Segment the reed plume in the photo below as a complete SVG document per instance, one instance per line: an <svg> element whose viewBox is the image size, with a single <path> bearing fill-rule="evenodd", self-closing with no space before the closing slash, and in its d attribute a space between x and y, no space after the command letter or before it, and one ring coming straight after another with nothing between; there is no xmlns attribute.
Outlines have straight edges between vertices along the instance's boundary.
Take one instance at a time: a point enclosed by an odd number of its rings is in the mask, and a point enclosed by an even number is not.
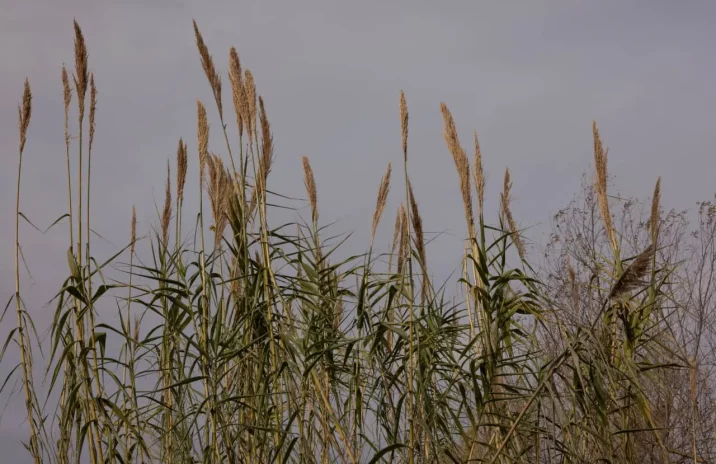
<svg viewBox="0 0 716 464"><path fill-rule="evenodd" d="M444 131L443 135L448 148L453 158L458 175L461 195L463 202L464 211L469 233L472 237L474 233L474 217L472 203L470 180L470 171L469 162L465 152L460 144L457 132L452 115L445 103L441 103L441 110L444 122Z"/></svg>
<svg viewBox="0 0 716 464"><path fill-rule="evenodd" d="M304 182L307 193L312 215L312 220L314 224L317 224L318 219L317 198L317 189L312 169L308 157L304 156L303 155L302 160L304 175Z"/></svg>
<svg viewBox="0 0 716 464"><path fill-rule="evenodd" d="M198 28L196 21L193 21L196 43L198 48L203 69L208 80L213 93L220 116L223 121L223 111L221 95L222 86L220 77L216 70L213 60Z"/></svg>
<svg viewBox="0 0 716 464"><path fill-rule="evenodd" d="M401 205L399 212L400 233L400 239L398 251L397 273L402 275L405 262L406 256L409 251L409 239L408 216L404 205Z"/></svg>
<svg viewBox="0 0 716 464"><path fill-rule="evenodd" d="M623 295L642 284L642 280L650 268L654 246L650 245L647 249L637 256L634 260L626 269L615 283L612 288L609 294L609 299L614 299Z"/></svg>
<svg viewBox="0 0 716 464"><path fill-rule="evenodd" d="M415 237L416 250L417 250L424 272L427 273L427 266L423 226L417 202L413 193L412 184L408 181L409 196L411 207L411 216Z"/></svg>
<svg viewBox="0 0 716 464"><path fill-rule="evenodd" d="M161 220L162 242L165 248L168 246L169 228L172 210L171 181L171 175L170 166L167 162L167 177L165 199Z"/></svg>
<svg viewBox="0 0 716 464"><path fill-rule="evenodd" d="M390 180L392 168L391 163L388 163L387 169L383 177L379 188L375 210L373 215L372 226L371 240L374 240L376 232L380 219L385 208L389 191Z"/></svg>
<svg viewBox="0 0 716 464"><path fill-rule="evenodd" d="M262 184L262 188L265 192L268 175L269 175L271 168L273 156L273 139L270 126L265 109L263 98L259 96L260 117L262 142L262 146L259 171Z"/></svg>
<svg viewBox="0 0 716 464"><path fill-rule="evenodd" d="M63 64L62 71L63 97L64 105L64 118L65 142L68 152L69 150L69 143L70 139L69 130L69 112L71 101L71 97L72 93L70 85L67 71L65 66Z"/></svg>
<svg viewBox="0 0 716 464"><path fill-rule="evenodd" d="M208 158L207 164L209 169L208 180L208 190L214 222L215 242L215 249L220 246L224 231L228 221L227 210L227 203L230 198L230 194L233 189L231 175L224 166L222 160L217 155L213 155Z"/></svg>
<svg viewBox="0 0 716 464"><path fill-rule="evenodd" d="M245 77L244 81L246 98L246 105L248 120L247 128L250 140L253 138L256 131L256 120L257 116L256 99L256 89L253 75L248 68L245 72Z"/></svg>
<svg viewBox="0 0 716 464"><path fill-rule="evenodd" d="M407 104L405 94L401 89L400 96L400 102L399 106L400 110L401 127L402 141L402 146L404 157L404 159L407 163L407 152L408 130L408 122L409 118Z"/></svg>
<svg viewBox="0 0 716 464"><path fill-rule="evenodd" d="M201 101L197 100L197 130L198 150L201 182L203 182L205 172L205 168L208 158L208 149L209 129L206 110Z"/></svg>
<svg viewBox="0 0 716 464"><path fill-rule="evenodd" d="M652 243L656 248L657 244L658 236L660 224L660 186L661 178L659 177L656 182L652 199L651 212L649 226L652 238Z"/></svg>
<svg viewBox="0 0 716 464"><path fill-rule="evenodd" d="M607 152L603 146L597 126L596 121L593 121L594 154L596 175L595 186L600 212L603 220L608 238L615 253L617 249L617 245L614 228L609 210L607 191Z"/></svg>
<svg viewBox="0 0 716 464"><path fill-rule="evenodd" d="M180 138L178 143L177 154L177 200L180 204L183 202L185 185L188 166L188 160L187 147L182 138Z"/></svg>
<svg viewBox="0 0 716 464"><path fill-rule="evenodd" d="M503 191L501 198L501 206L503 217L511 233L513 242L517 249L520 258L525 259L525 249L523 244L515 221L510 208L511 198L511 184L509 168L505 172Z"/></svg>
<svg viewBox="0 0 716 464"><path fill-rule="evenodd" d="M19 150L22 154L26 143L27 135L27 131L30 123L32 110L32 94L28 78L24 83L24 89L21 103L18 107L18 120L20 137Z"/></svg>
<svg viewBox="0 0 716 464"><path fill-rule="evenodd" d="M137 222L136 217L136 210L134 205L132 208L131 229L130 248L130 255L133 255L135 251L136 237L136 226Z"/></svg>
<svg viewBox="0 0 716 464"><path fill-rule="evenodd" d="M484 202L485 178L482 161L482 157L478 138L477 131L474 131L474 181L477 195L479 212L481 216L484 212Z"/></svg>
<svg viewBox="0 0 716 464"><path fill-rule="evenodd" d="M83 120L85 112L85 101L89 78L88 63L88 53L82 31L78 23L74 20L75 42L74 40L75 54L75 71L74 80L78 98L79 118L80 123Z"/></svg>
<svg viewBox="0 0 716 464"><path fill-rule="evenodd" d="M95 118L96 112L96 104L97 92L93 72L90 75L90 99L89 122L89 149L91 150L93 144L96 126Z"/></svg>
<svg viewBox="0 0 716 464"><path fill-rule="evenodd" d="M235 112L237 126L240 138L243 134L244 128L244 120L246 117L248 109L243 107L247 104L240 60L236 48L231 47L229 57L229 76L232 93L232 99Z"/></svg>

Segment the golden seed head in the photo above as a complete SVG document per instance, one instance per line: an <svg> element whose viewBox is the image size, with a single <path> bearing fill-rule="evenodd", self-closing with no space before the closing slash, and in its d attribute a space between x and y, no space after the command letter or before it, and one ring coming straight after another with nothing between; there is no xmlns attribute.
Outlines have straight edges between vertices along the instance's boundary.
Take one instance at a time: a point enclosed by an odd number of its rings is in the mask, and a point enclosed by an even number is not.
<svg viewBox="0 0 716 464"><path fill-rule="evenodd" d="M643 278L649 269L654 251L654 246L650 245L647 249L637 256L631 264L626 269L615 283L608 297L613 299L623 295L640 285Z"/></svg>
<svg viewBox="0 0 716 464"><path fill-rule="evenodd" d="M658 237L660 222L660 184L661 178L659 177L655 185L654 192L652 199L651 215L649 225L650 223L650 229L652 236L652 244L656 246Z"/></svg>
<svg viewBox="0 0 716 464"><path fill-rule="evenodd" d="M260 177L262 188L265 193L267 179L270 172L273 158L273 140L269 121L265 110L263 98L259 97L260 116L262 143L262 148L260 162Z"/></svg>
<svg viewBox="0 0 716 464"><path fill-rule="evenodd" d="M402 274L405 262L406 255L409 251L409 239L410 241L408 222L408 215L405 208L402 204L399 211L400 235L400 241L398 251L397 273Z"/></svg>
<svg viewBox="0 0 716 464"><path fill-rule="evenodd" d="M503 218L507 225L511 234L513 242L517 249L520 258L525 259L525 249L523 244L515 221L510 208L511 196L511 183L509 169L506 169L504 178L503 193L501 199L502 212Z"/></svg>
<svg viewBox="0 0 716 464"><path fill-rule="evenodd" d="M304 182L311 208L313 224L316 224L318 220L317 197L317 189L312 169L308 157L304 156L303 155L302 160L304 175Z"/></svg>
<svg viewBox="0 0 716 464"><path fill-rule="evenodd" d="M405 161L407 161L407 152L408 130L408 124L409 118L407 104L405 94L401 89L400 96L400 115L401 123L402 145L403 152Z"/></svg>
<svg viewBox="0 0 716 464"><path fill-rule="evenodd" d="M422 220L419 211L418 205L413 192L412 185L408 180L409 196L411 207L411 216L415 237L416 249L424 271L427 271L427 266L424 235Z"/></svg>
<svg viewBox="0 0 716 464"><path fill-rule="evenodd" d="M208 152L209 126L205 106L197 99L197 130L198 150L200 169L200 176L201 182L203 182L206 162L207 164Z"/></svg>
<svg viewBox="0 0 716 464"><path fill-rule="evenodd" d="M211 56L195 21L193 21L193 24L197 46L200 56L203 69L208 80L213 93L220 116L223 120L223 111L221 95L221 79L215 68L212 56Z"/></svg>
<svg viewBox="0 0 716 464"><path fill-rule="evenodd" d="M84 38L80 27L76 20L74 21L75 39L74 43L75 51L75 74L74 79L78 97L79 113L80 122L84 116L86 92L87 90L89 77L88 64L88 54Z"/></svg>
<svg viewBox="0 0 716 464"><path fill-rule="evenodd" d="M399 243L398 240L399 240L401 231L404 211L402 204L398 209L396 216L392 246L391 253L395 252L396 249Z"/></svg>
<svg viewBox="0 0 716 464"><path fill-rule="evenodd" d="M229 76L232 93L232 100L235 112L236 121L240 137L243 135L244 127L243 115L245 112L242 108L243 101L246 97L241 95L244 93L243 84L243 76L239 57L236 50L233 46L230 50L229 63Z"/></svg>
<svg viewBox="0 0 716 464"><path fill-rule="evenodd" d="M95 132L95 126L96 102L97 92L93 73L90 73L90 98L89 121L89 149L91 150L93 144Z"/></svg>
<svg viewBox="0 0 716 464"><path fill-rule="evenodd" d="M171 217L172 209L171 184L171 177L170 166L168 162L167 167L167 178L165 200L161 221L162 237L162 242L165 248L168 244L169 232L169 226Z"/></svg>
<svg viewBox="0 0 716 464"><path fill-rule="evenodd" d="M187 147L182 138L180 138L178 143L177 156L177 201L181 203L183 201L185 182L186 184L186 177L188 166L188 162Z"/></svg>
<svg viewBox="0 0 716 464"><path fill-rule="evenodd" d="M481 152L476 130L474 133L474 147L475 151L474 160L474 179L478 201L479 213L483 215L485 183L485 177L483 168Z"/></svg>
<svg viewBox="0 0 716 464"><path fill-rule="evenodd" d="M595 184L595 189L601 214L609 240L614 251L616 251L617 245L615 233L610 214L609 209L607 191L607 152L604 148L601 140L597 126L596 121L593 121L594 154L596 175Z"/></svg>
<svg viewBox="0 0 716 464"><path fill-rule="evenodd" d="M227 223L228 217L227 213L228 203L231 197L232 183L231 175L228 170L224 167L222 160L217 155L212 155L208 157L207 164L209 169L208 184L208 190L214 222L215 241L214 244L216 249L221 245L221 241Z"/></svg>
<svg viewBox="0 0 716 464"><path fill-rule="evenodd" d="M248 68L245 72L245 91L246 95L248 122L247 129L250 133L248 137L252 137L256 129L257 108L256 105L256 89L254 79L251 72Z"/></svg>
<svg viewBox="0 0 716 464"><path fill-rule="evenodd" d="M64 97L64 106L66 114L68 113L71 102L71 94L72 94L70 85L67 71L65 66L63 64L62 71L63 97Z"/></svg>
<svg viewBox="0 0 716 464"><path fill-rule="evenodd" d="M372 223L372 233L371 238L374 239L379 222L386 205L389 191L390 178L392 169L391 163L388 163L387 169L382 179L379 189L377 199L376 208L374 212Z"/></svg>
<svg viewBox="0 0 716 464"><path fill-rule="evenodd" d="M20 138L19 151L22 153L26 144L27 132L31 118L32 108L32 95L30 85L27 78L24 83L24 88L22 102L18 107L18 119Z"/></svg>
<svg viewBox="0 0 716 464"><path fill-rule="evenodd" d="M444 121L444 138L455 163L458 175L461 195L462 197L464 210L469 232L472 233L474 226L474 219L471 194L469 161L464 150L460 144L457 132L452 115L445 103L441 103L441 110Z"/></svg>
<svg viewBox="0 0 716 464"><path fill-rule="evenodd" d="M135 249L136 237L136 210L134 205L132 209L131 230L130 251L130 255L134 254Z"/></svg>
<svg viewBox="0 0 716 464"><path fill-rule="evenodd" d="M139 336L141 323L141 319L139 315L135 315L134 322L133 333L133 337L135 341L139 341Z"/></svg>

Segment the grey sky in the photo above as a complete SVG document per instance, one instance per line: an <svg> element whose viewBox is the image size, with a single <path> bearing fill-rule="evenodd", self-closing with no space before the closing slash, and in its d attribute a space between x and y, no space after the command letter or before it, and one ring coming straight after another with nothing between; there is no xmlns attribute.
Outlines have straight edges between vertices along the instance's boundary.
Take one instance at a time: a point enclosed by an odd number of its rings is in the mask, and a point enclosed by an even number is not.
<svg viewBox="0 0 716 464"><path fill-rule="evenodd" d="M439 102L445 101L454 114L463 145L470 151L473 128L478 130L488 176L488 204L496 205L504 168L510 166L514 184L514 214L522 226L543 224L578 191L582 174L591 165L591 120L596 119L610 151L609 166L616 179L612 192L646 197L661 174L665 206L686 208L713 195L713 126L716 119L716 64L714 57L716 3L710 1L672 2L666 1L394 2L357 2L117 1L0 1L0 145L5 160L0 173L0 254L0 297L12 295L12 222L17 150L16 107L27 75L34 93L34 111L26 149L21 210L44 228L66 210L66 187L60 71L63 62L73 66L73 16L83 26L99 91L97 136L93 162L93 219L96 230L115 245L127 242L132 203L136 205L143 232L155 218L154 201L161 202L167 159L174 157L178 137L183 136L195 154L195 100L200 97L210 110L213 150L225 151L210 93L197 56L190 20L195 18L218 65L225 72L229 46L236 45L244 66L252 69L272 123L277 159L270 181L272 188L288 195L303 196L300 156L309 155L318 183L320 211L324 222L340 221L334 231L356 231L352 247L364 249L377 186L388 160L401 167L398 94L404 88L410 111L410 171L427 231L447 233L431 245L431 265L446 276L457 264L464 227L454 165L443 143ZM66 227L43 236L23 226L23 247L35 281L23 280L30 310L45 322L53 309L41 307L56 290L65 271ZM20 396L15 396L0 420L0 450L15 463L27 458L18 440L25 437ZM396 182L381 233L387 238L399 200ZM0 325L2 341L15 319L10 317ZM190 157L190 175L195 174L196 160ZM98 248L105 256L113 247Z"/></svg>

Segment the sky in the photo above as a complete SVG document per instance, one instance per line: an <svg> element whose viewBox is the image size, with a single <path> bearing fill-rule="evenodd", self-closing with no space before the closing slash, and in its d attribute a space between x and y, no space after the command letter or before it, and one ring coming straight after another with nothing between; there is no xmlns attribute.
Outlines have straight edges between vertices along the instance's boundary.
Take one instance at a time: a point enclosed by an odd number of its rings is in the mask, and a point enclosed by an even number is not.
<svg viewBox="0 0 716 464"><path fill-rule="evenodd" d="M465 229L455 167L442 138L441 102L447 103L453 114L463 145L470 154L473 129L478 131L487 177L486 202L495 213L505 167L510 167L513 183L513 212L535 254L546 241L551 216L570 202L592 165L591 122L596 120L609 151L610 192L648 198L658 175L662 177L662 203L668 208L689 208L713 197L713 125L716 120L716 61L714 57L716 3L710 1L672 2L661 0L551 1L507 2L485 1L298 2L85 0L0 0L0 157L0 244L0 298L13 295L13 215L17 170L17 108L26 76L33 90L33 111L23 163L21 211L42 230L66 211L66 162L64 149L61 66L73 67L73 18L82 26L99 92L92 186L93 228L101 235L96 252L105 257L128 241L132 204L137 208L140 232L147 232L157 219L157 205L162 203L167 159L173 164L178 137L189 141L190 176L196 173L196 99L206 102L213 130L209 148L223 155L225 150L215 107L197 54L191 22L195 18L227 86L226 67L229 47L236 46L244 66L252 70L272 124L276 156L268 187L304 199L301 156L309 156L316 177L321 220L337 232L354 232L349 246L360 252L366 249L377 187L388 162L393 162L395 174L402 173L398 103L400 89L405 90L410 114L409 169L426 230L435 238L428 249L431 269L445 279L457 267ZM23 290L29 309L43 330L53 314L49 302L66 274L66 225L42 234L23 223L20 238L31 276L23 270ZM20 442L27 437L21 396L0 393L0 448L8 462L30 462ZM379 234L388 242L401 188L397 176ZM2 341L14 324L10 313L0 325ZM11 353L0 366L3 379L16 360ZM310 217L305 201L292 201L303 217Z"/></svg>

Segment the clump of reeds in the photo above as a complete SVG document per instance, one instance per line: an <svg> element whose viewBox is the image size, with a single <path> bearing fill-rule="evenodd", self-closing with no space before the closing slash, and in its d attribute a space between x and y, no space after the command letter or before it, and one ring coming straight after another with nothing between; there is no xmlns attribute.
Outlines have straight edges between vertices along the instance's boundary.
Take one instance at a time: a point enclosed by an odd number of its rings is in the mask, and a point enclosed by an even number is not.
<svg viewBox="0 0 716 464"><path fill-rule="evenodd" d="M611 304L630 312L625 346L599 336L592 326L553 324L565 347L556 353L536 332L550 322L543 315L557 308L532 270L511 207L511 171L506 170L496 228L485 217L485 176L479 141L474 132L474 167L461 144L451 111L442 103L443 135L456 169L470 243L465 252L459 294L450 294L428 274L425 226L408 171L409 114L405 95L401 90L398 109L406 195L398 206L389 254L374 248L391 186L393 165L389 162L380 182L371 219L371 239L367 255L340 256L344 243L322 233L314 169L306 156L301 159L311 221L276 225L268 210L284 206L267 200L275 146L264 98L258 95L252 72L243 68L235 47L228 50L228 72L240 146L232 148L223 119L221 75L198 28L193 24L201 65L212 90L226 144L225 150L210 146L208 110L197 100L198 177L188 180L188 147L180 137L176 151L175 189L168 164L163 208L157 212L159 226L149 249L139 248L136 209L132 208L129 244L114 257L100 261L90 252L90 155L96 139L98 93L81 29L75 21L75 70L73 79L62 69L65 143L68 169L69 273L58 294L47 373L52 377L44 404L33 381L32 321L20 295L20 180L32 109L32 95L27 80L19 110L19 154L15 249L15 303L18 320L12 336L20 351L20 366L30 434L28 449L36 462L210 462L443 462L536 462L599 459L627 462L638 431L655 430L648 400L633 388L652 379L632 367L649 358L649 371L674 363L665 351L664 322L648 311L670 304L656 279L643 282L653 264L660 224L660 179L656 183L649 224L653 243L622 271L606 191L606 153L595 124L593 128L598 208L615 255L614 273L604 271L601 261L588 270L596 275L580 287L571 261L563 259L574 308L592 317ZM185 193L193 186L199 194L195 228L200 240L186 240L181 229ZM605 304L590 293L605 276L617 276ZM214 245L205 248L203 197L208 196ZM120 328L98 318L98 308L119 307ZM698 373L692 360L689 396L695 422ZM71 137L70 113L74 84L78 108L78 138ZM59 387L57 421L46 427L52 396ZM77 140L78 177L72 183L70 142ZM648 284L643 303L629 292ZM622 356L604 361L606 344ZM73 216L73 185L78 189L78 215ZM475 187L479 217L474 216L471 182ZM508 250L513 243L522 259L513 261ZM116 260L128 251L129 270ZM176 224L174 242L169 241L172 217ZM83 119L89 91L88 122ZM238 170L231 155L239 152ZM690 454L698 455L694 437ZM107 354L118 345L120 356ZM580 276L586 265L579 257Z"/></svg>

